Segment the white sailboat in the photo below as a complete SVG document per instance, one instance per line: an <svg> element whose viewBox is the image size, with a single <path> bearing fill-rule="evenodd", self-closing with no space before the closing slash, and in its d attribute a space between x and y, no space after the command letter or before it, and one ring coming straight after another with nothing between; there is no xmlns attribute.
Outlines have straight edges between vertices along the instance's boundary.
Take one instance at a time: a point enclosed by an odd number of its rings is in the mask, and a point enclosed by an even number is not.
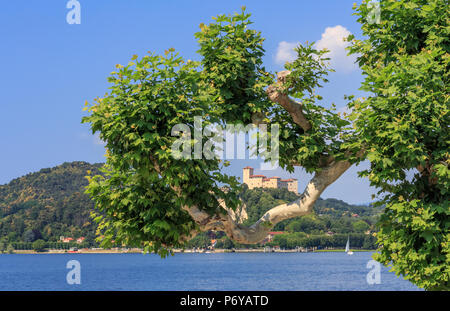
<svg viewBox="0 0 450 311"><path fill-rule="evenodd" d="M349 238L349 236L346 244L345 252L349 255L353 255L353 253L350 249Z"/></svg>

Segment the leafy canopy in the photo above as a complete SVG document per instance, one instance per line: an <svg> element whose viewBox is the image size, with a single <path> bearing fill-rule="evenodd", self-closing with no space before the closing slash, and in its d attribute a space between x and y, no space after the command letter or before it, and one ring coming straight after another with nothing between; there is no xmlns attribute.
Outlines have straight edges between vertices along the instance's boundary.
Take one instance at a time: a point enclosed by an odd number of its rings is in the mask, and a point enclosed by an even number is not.
<svg viewBox="0 0 450 311"><path fill-rule="evenodd" d="M165 245L180 246L179 238L190 233L195 224L181 206L196 204L200 208L212 212L219 208L216 197L224 199L230 207L236 204L232 192L226 193L220 190L219 183L236 184L234 179L220 173L220 163L215 160L177 159L171 155L171 147L177 138L171 135L172 128L181 122L193 129L195 116L206 114L209 95L202 91L201 73L195 69L200 65L195 62L186 62L170 49L165 56L148 55L139 60L135 56L127 66L117 66L119 72L113 72L109 80L113 85L109 94L102 98L96 100L97 104L88 107L91 114L82 121L91 123L93 132L100 131L100 138L106 142L107 154L107 164L104 170L105 177L96 176L91 179L88 191L95 199L98 209L106 213L106 217L99 216L95 219L100 222L99 231L103 231L105 244L113 240L130 245L142 246L142 241L151 250L165 252ZM212 116L205 123L211 122Z"/></svg>
<svg viewBox="0 0 450 311"><path fill-rule="evenodd" d="M110 92L88 107L90 115L82 119L106 142L107 158L104 176L91 177L88 189L102 215L97 217L105 246L113 239L128 245L145 246L147 250L166 255L172 247L183 246L186 237L199 227L185 210L194 207L212 214L222 209L219 203L222 199L232 210L239 204L237 180L220 172L224 163L217 159L176 159L170 148L177 138L171 135L173 126L182 123L195 130L194 117L200 116L205 124L249 123L256 119L267 124L276 123L280 126L279 149L281 167L292 171L295 165L302 166L309 172L320 172L324 160L359 162L366 156L371 162L370 168L360 173L379 189L379 205L385 205L385 212L379 223L378 243L382 246L376 258L419 286L429 289L449 288L450 261L449 204L449 124L448 93L449 51L448 0L385 0L380 3L380 21L373 23L373 7L365 0L355 8L365 39L357 41L352 34L347 40L351 42L350 53L356 53L365 78L361 89L371 94L365 99L348 98L352 113L348 119L321 105L321 97L314 92L326 79L328 71L326 51L316 51L312 44L298 45L296 61L284 65L290 72L281 92L302 103L302 110L312 129L306 131L294 121L289 111L269 100L265 93L268 86L276 85L273 75L265 71L262 60L264 52L260 33L250 29L249 15L243 11L230 16L220 15L209 25L200 24L201 31L195 34L199 44L201 60L197 62L186 61L171 49L162 56L150 54L140 59L135 55L127 66L118 65L108 81L112 83ZM201 142L189 136L188 143L195 148ZM222 191L221 185L227 186L229 191Z"/></svg>
<svg viewBox="0 0 450 311"><path fill-rule="evenodd" d="M382 246L375 259L387 265L392 265L393 271L421 287L428 289L450 288L450 216L449 191L450 187L449 154L449 71L450 33L448 0L419 0L381 1L380 23L368 23L371 12L369 1L365 1L355 9L366 40L356 40L352 35L348 39L352 44L350 51L359 55L358 61L365 77L361 89L371 94L365 101L352 101L350 106L354 111L352 118L357 129L360 144L368 147L367 156L371 163L370 168L362 172L362 176L368 177L372 185L379 188L379 204L386 204L385 211L379 223L378 243Z"/></svg>
<svg viewBox="0 0 450 311"><path fill-rule="evenodd" d="M304 101L305 111L316 133L306 135L286 111L268 99L265 90L273 81L274 76L264 69L262 59L264 54L263 39L258 31L250 29L249 15L244 8L240 14L216 16L210 25L200 24L200 31L195 34L200 47L198 52L202 59L198 62L186 61L171 48L163 55L150 54L140 58L135 54L126 66L119 65L107 80L111 83L110 91L102 98L98 98L91 104L86 103L89 114L82 121L90 124L93 133L100 132L100 138L106 143L107 159L103 176L90 177L90 182L87 192L91 195L102 214L96 216L103 245L110 245L112 240L131 246L144 246L147 251L157 252L164 256L174 247L182 247L185 240L197 226L185 210L193 206L212 214L222 208L218 202L223 200L228 208L233 209L239 204L238 192L239 186L236 179L221 173L220 169L227 164L217 159L178 159L173 156L171 146L179 138L172 135L173 126L184 123L193 133L195 129L194 116L202 117L203 127L214 124L250 124L255 115L265 123L279 123L281 127L279 147L280 151L280 166L292 170L294 164L304 166L309 172L318 171L317 160L324 156L332 155L338 158L343 156L342 144L345 140L345 127L349 124L331 110L324 108L317 103L321 98L314 94L314 88L327 81L325 77L327 73L325 51L316 51L311 44L298 46L298 59L285 67L293 72L286 92ZM207 138L188 137L188 141L193 150L197 144L203 145ZM224 185L229 191L221 191Z"/></svg>
<svg viewBox="0 0 450 311"><path fill-rule="evenodd" d="M335 161L348 160L354 163L359 162L360 158L349 156L349 147L355 139L350 122L336 112L333 103L329 109L322 105L322 97L316 93L316 89L322 87L322 83L328 83L327 74L335 70L329 68L329 58L325 56L329 51L325 49L319 51L313 48L314 42L300 45L295 49L297 56L296 60L291 63L286 63L285 68L290 71L284 91L289 96L302 104L303 111L312 128L305 133L304 129L296 125L290 115L283 107L277 105L272 109L271 121L279 124L281 128L280 139L280 165L292 173L295 166L303 166L308 173L320 171L323 159L332 157Z"/></svg>

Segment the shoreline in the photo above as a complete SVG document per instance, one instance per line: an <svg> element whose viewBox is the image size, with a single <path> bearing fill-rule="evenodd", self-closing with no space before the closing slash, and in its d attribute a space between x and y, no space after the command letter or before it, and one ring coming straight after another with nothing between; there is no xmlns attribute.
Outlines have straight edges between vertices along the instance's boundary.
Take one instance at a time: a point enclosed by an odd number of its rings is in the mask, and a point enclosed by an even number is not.
<svg viewBox="0 0 450 311"><path fill-rule="evenodd" d="M237 249L233 250L225 249L219 249L204 251L198 251L190 249L184 250L176 249L172 252L177 253L204 254L225 253L316 253L339 252L345 252L345 249L325 249L305 251L289 250L283 250L279 249L268 251L263 250L265 249ZM38 252L31 250L15 250L13 254L139 254L143 253L142 249L129 249L125 250L119 249L81 249L77 251L55 250L50 250L42 252ZM353 252L373 252L377 250L359 249L352 249Z"/></svg>

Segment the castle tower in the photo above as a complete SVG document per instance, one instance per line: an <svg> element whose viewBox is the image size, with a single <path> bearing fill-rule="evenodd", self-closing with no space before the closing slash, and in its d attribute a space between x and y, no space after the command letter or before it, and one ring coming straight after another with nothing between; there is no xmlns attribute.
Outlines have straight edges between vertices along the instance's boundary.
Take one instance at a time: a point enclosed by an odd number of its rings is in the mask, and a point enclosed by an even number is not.
<svg viewBox="0 0 450 311"><path fill-rule="evenodd" d="M247 186L250 182L250 176L254 175L253 174L254 169L252 167L248 166L244 168L243 169L243 183L247 184Z"/></svg>
<svg viewBox="0 0 450 311"><path fill-rule="evenodd" d="M296 179L290 179L290 181L288 183L288 190L294 192L296 194L298 194L298 180Z"/></svg>

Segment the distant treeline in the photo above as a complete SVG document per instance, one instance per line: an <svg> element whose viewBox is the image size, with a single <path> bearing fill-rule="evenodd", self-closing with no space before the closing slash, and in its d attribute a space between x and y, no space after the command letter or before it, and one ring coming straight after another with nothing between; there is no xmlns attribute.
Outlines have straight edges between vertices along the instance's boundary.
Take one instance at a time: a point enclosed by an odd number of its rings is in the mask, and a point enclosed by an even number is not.
<svg viewBox="0 0 450 311"><path fill-rule="evenodd" d="M331 236L325 235L307 236L303 233L292 233L290 234L276 235L272 242L266 244L270 246L278 246L285 249L293 249L297 247L310 248L344 248L349 237L350 240L350 248L369 249L376 249L376 238L370 234L350 233L352 234L335 234Z"/></svg>
<svg viewBox="0 0 450 311"><path fill-rule="evenodd" d="M266 246L275 247L279 247L283 249L294 249L298 247L305 248L312 248L323 249L327 248L334 249L344 248L349 237L352 248L363 249L377 249L376 238L371 234L352 233L348 234L336 234L329 236L325 234L308 236L306 233L300 232L296 233L286 233L274 236L273 240L264 244L247 245L236 243L225 236L221 236L216 243L215 248L225 249L242 248L257 248ZM210 238L208 237L208 233L201 233L189 242L188 246L192 248L208 248L210 244Z"/></svg>

